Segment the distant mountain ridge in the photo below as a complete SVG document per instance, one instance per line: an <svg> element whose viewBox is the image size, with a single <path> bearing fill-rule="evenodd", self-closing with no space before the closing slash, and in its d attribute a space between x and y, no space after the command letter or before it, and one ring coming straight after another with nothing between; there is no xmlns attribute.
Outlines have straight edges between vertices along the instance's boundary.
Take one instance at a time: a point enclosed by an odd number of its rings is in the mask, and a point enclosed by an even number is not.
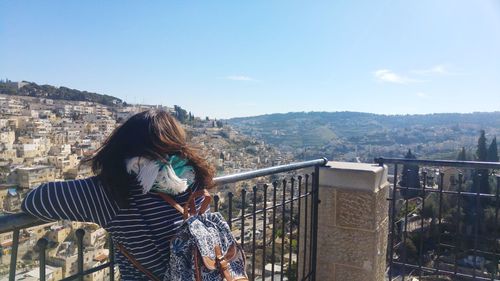
<svg viewBox="0 0 500 281"><path fill-rule="evenodd" d="M422 114L390 115L348 111L339 111L335 112L300 112L278 113L247 117L239 117L228 119L228 122L233 123L262 122L298 121L303 120L317 121L324 122L334 120L338 121L343 120L367 120L379 122L387 122L386 126L406 124L414 124L424 123L436 125L451 122L485 122L490 125L500 125L500 119L495 119L500 116L500 111L490 112L458 113L444 113Z"/></svg>
<svg viewBox="0 0 500 281"><path fill-rule="evenodd" d="M388 148L393 148L395 156L401 156L399 150L411 148L422 155L429 157L436 152L453 154L455 150L462 146L469 147L472 154L474 142L479 134L479 130L483 129L491 136L500 135L500 112L452 113L446 113L415 115L382 115L378 114L344 111L346 112L296 112L227 119L227 123L243 133L261 139L270 144L294 151L307 148L329 156L334 152L336 157L356 152L357 156L362 156L369 160L371 156L387 156ZM351 160L352 155L348 155L346 160Z"/></svg>
<svg viewBox="0 0 500 281"><path fill-rule="evenodd" d="M80 101L84 101L100 103L104 105L111 106L121 105L125 103L120 99L109 95L105 95L96 93L67 88L68 87L57 87L49 85L39 85L35 83L23 81L21 82L14 82L7 80L0 80L0 94L9 95L29 96L32 97L45 98L59 100Z"/></svg>

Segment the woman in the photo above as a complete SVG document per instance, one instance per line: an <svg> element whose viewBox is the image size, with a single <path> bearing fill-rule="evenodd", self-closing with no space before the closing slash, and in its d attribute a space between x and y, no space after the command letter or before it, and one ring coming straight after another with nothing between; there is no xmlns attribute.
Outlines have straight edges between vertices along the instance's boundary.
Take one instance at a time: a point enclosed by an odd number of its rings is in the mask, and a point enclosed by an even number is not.
<svg viewBox="0 0 500 281"><path fill-rule="evenodd" d="M179 123L164 110L151 110L136 114L115 130L108 138L94 156L88 159L96 176L80 180L61 182L52 182L43 184L28 194L22 205L23 210L43 220L67 220L97 223L111 233L113 240L138 262L161 280L166 272L169 241L182 220L182 215L162 198L165 193L182 205L186 202L191 192L200 188L209 188L212 184L213 170L206 162L186 141L186 135ZM115 260L119 266L122 280L149 280L145 274L134 266L121 252L117 250Z"/></svg>

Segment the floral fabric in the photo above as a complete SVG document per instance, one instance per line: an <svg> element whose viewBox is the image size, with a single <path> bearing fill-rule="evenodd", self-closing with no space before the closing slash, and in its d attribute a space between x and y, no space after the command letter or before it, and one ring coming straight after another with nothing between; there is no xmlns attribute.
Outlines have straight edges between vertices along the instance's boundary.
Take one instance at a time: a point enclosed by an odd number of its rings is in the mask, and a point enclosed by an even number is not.
<svg viewBox="0 0 500 281"><path fill-rule="evenodd" d="M224 220L220 213L206 213L190 217L184 223L171 241L169 267L164 277L164 281L170 280L175 281L196 281L196 276L199 272L202 281L219 281L224 280L224 276L221 272L219 268L210 269L205 265L202 257L208 257L212 260L216 260L215 246L219 246L222 251L222 256L226 256L228 250L232 245L236 246L236 254L228 261L229 265L228 269L232 280L243 279L248 279L245 270L245 258L243 250L236 242L232 234L228 225Z"/></svg>

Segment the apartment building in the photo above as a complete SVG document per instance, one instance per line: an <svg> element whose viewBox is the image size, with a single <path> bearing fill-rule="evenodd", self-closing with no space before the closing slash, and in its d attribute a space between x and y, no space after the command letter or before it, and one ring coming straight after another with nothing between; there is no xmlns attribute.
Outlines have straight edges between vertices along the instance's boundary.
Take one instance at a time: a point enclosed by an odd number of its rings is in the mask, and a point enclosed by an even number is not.
<svg viewBox="0 0 500 281"><path fill-rule="evenodd" d="M49 166L36 166L34 167L22 167L16 169L17 181L18 186L22 188L31 189L36 187L41 184L47 182L56 180L56 168Z"/></svg>
<svg viewBox="0 0 500 281"><path fill-rule="evenodd" d="M72 229L70 225L66 225L56 224L57 225L53 225L50 227L50 231L47 232L45 237L50 240L56 242L60 244L64 242L68 237L71 233Z"/></svg>
<svg viewBox="0 0 500 281"><path fill-rule="evenodd" d="M17 190L16 186L12 184L0 184L0 212L11 213L17 212L21 209L19 209L21 201L21 196L19 192Z"/></svg>
<svg viewBox="0 0 500 281"><path fill-rule="evenodd" d="M63 279L62 274L62 268L59 267L55 267L47 265L45 268L45 280L48 281L55 281ZM41 280L40 278L40 274L39 269L34 269L29 271L23 272L16 274L15 279L15 280L22 281L37 281ZM6 281L9 279L6 277L4 278L0 278L0 281Z"/></svg>

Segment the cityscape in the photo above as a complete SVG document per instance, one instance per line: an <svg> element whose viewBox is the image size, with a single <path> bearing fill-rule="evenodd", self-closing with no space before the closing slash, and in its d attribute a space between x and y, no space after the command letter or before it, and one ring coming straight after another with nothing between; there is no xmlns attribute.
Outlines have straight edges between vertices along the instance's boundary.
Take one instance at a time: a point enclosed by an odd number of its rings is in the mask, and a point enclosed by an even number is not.
<svg viewBox="0 0 500 281"><path fill-rule="evenodd" d="M217 176L234 174L293 162L297 159L307 160L318 156L309 152L328 148L333 152L341 155L338 160L354 162L367 161L375 155L396 155L393 150L409 149L404 158L415 159L410 149L415 149L432 157L433 153L425 150L420 142L414 142L398 143L385 137L384 143L380 144L381 139L356 139L355 135L341 137L336 134L326 142L313 144L302 147L303 141L296 143L285 135L288 130L294 130L291 126L282 131L282 142L276 140L279 128L273 126L277 120L271 120L268 126L250 118L241 120L220 120L196 117L180 106L142 105L127 104L113 97L106 97L111 100L107 105L87 100L90 96L75 89L78 100L48 98L47 91L39 90L34 93L26 89L27 95L18 95L24 88L37 84L26 82L2 81L3 93L0 97L1 112L0 119L0 206L1 216L19 213L21 203L26 194L42 183L84 178L93 175L89 166L79 164L82 159L91 155L114 129L134 114L148 109L164 109L181 121L188 134L191 142L200 148L211 165L215 167ZM46 275L48 280L59 280L78 273L76 230L81 228L86 232L83 242L85 248L83 269L91 269L109 261L109 237L104 229L93 223L65 221L56 221L22 229L19 239L16 280L37 280L39 263L37 242L41 237L48 240ZM422 204L422 197L417 193L401 189L405 187L419 188L422 184L431 189L439 189L439 177L444 179L443 185L446 190L457 189L460 169L433 169L425 167L405 166L408 171L398 178L398 201L395 206L399 235L411 236L404 248L395 249L394 256L408 256L406 248L414 249L423 238L420 234L423 227L432 230L436 225L437 206L442 204L434 194L428 194L426 208ZM292 265L297 271L298 254L284 255L285 251L291 252L296 246L299 232L297 222L285 225L284 220L296 221L302 214L287 207L274 218L258 215L252 229L250 218L236 221L233 225L234 234L240 243L244 240L253 241L259 250L255 253L255 248L246 248L256 256L257 263L263 263L271 273L271 265L287 272L286 278L296 278L289 274ZM229 211L233 217L242 216L242 211L251 212L252 208L262 209L283 197L286 183L274 185L274 198L262 192L263 186L280 178L261 178L220 186L212 192L220 198L218 208L227 216ZM455 123L436 124L438 130L461 136L450 142L449 137L435 138L434 153L438 155L449 155L448 159L475 160L476 130L482 126L488 128L489 132L498 133L495 124L469 122L454 129ZM9 271L13 237L10 232L0 234L1 259L0 270L0 280L6 280ZM262 257L265 241L272 241L282 248L281 258L267 255L264 261ZM254 197L244 210L228 209L228 204L242 205L242 192L251 192L254 185ZM109 267L85 276L85 280L109 280ZM453 217L457 208L452 208L454 197L444 196L445 207L443 216ZM489 222L484 228L494 231L493 223L496 209L486 209L484 221ZM489 161L498 162L498 155L495 137L488 148ZM462 181L466 190L473 190L473 172L466 172ZM468 255L461 262L466 273L468 265L475 266ZM421 125L412 127L412 131L405 129L406 135L420 134ZM361 113L338 113L354 115L350 120L352 128L358 128L354 124ZM425 239L427 245L433 244L437 238L430 234ZM481 260L481 266L491 271L491 261ZM348 147L341 145L336 149L330 144L344 142L351 141ZM356 149L348 154L340 153L369 145L371 151ZM491 187L486 188L485 193L495 193L495 184L491 182ZM436 133L425 135L425 143L431 142ZM390 170L389 181L395 183L394 174ZM289 192L301 192L293 184ZM437 249L428 246L427 253L433 253ZM230 203L225 199L230 192L233 196ZM275 224L284 226L280 230L273 229ZM314 130L314 123L308 123L308 128ZM285 239L284 231L290 232L290 236ZM240 233L244 224L247 230ZM445 141L441 146L435 145L441 141ZM263 270L257 269L258 274L263 274ZM417 177L410 185L411 177ZM5 89L15 90L9 94ZM304 135L294 131L294 135ZM430 257L427 262L434 262Z"/></svg>
<svg viewBox="0 0 500 281"><path fill-rule="evenodd" d="M0 12L0 281L169 281L500 281L500 157L497 146L500 135L500 0L470 0L250 1L188 1L138 0L36 1L1 0Z"/></svg>
<svg viewBox="0 0 500 281"><path fill-rule="evenodd" d="M175 107L153 106L143 105L109 106L87 101L73 101L21 96L0 95L0 168L0 211L3 215L18 213L23 199L28 192L44 182L78 179L93 176L90 167L80 165L81 159L92 154L113 130L131 115L145 110L159 108L176 114ZM47 272L54 281L74 274L77 270L76 258L75 229L82 228L88 232L84 241L86 247L84 268L91 268L99 265L108 259L107 234L102 228L94 224L60 221L24 229L21 234L18 255L19 279L24 276L37 276L37 255L34 251L37 240L45 236L50 242L51 249L48 254L49 266ZM192 117L184 125L193 142L205 152L208 160L216 169L218 175L231 174L291 162L293 158L292 153L282 153L261 141L240 134L230 127L208 118ZM8 276L13 233L1 233L0 237L1 253L0 276ZM223 193L231 191L235 192L258 183L250 181L243 184L225 186L217 191ZM108 273L104 270L93 274L84 280L106 280ZM18 83L8 82L20 89L24 86L22 82Z"/></svg>

